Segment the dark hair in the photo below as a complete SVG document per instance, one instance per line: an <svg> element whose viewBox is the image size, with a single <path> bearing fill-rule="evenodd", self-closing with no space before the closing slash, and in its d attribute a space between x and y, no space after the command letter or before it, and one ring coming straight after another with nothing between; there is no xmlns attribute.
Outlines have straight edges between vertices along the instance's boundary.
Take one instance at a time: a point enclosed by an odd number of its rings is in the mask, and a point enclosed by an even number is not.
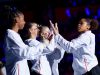
<svg viewBox="0 0 100 75"><path fill-rule="evenodd" d="M30 37L29 30L32 26L32 22L27 22L29 23L26 23L23 30L25 35L24 34L25 37L23 38L28 39Z"/></svg>
<svg viewBox="0 0 100 75"><path fill-rule="evenodd" d="M0 31L1 29L0 36L1 34L0 40L4 39L5 34L7 29L11 29L14 25L16 21L15 18L21 16L19 15L24 14L18 10L14 7L11 7L7 5L0 7L1 8L0 13Z"/></svg>
<svg viewBox="0 0 100 75"><path fill-rule="evenodd" d="M99 22L97 20L93 19L92 19L90 23L91 27L90 26L90 30L97 30L99 25Z"/></svg>
<svg viewBox="0 0 100 75"><path fill-rule="evenodd" d="M18 8L6 6L5 8L5 12L7 15L6 14L7 17L6 18L8 26L8 28L10 28L11 29L14 25L16 22L16 17L20 17L18 16L23 15L23 13L17 9Z"/></svg>
<svg viewBox="0 0 100 75"><path fill-rule="evenodd" d="M83 19L88 23L89 26L90 24L90 30L96 30L98 28L99 24L99 22L95 19L91 19L85 18L87 19Z"/></svg>

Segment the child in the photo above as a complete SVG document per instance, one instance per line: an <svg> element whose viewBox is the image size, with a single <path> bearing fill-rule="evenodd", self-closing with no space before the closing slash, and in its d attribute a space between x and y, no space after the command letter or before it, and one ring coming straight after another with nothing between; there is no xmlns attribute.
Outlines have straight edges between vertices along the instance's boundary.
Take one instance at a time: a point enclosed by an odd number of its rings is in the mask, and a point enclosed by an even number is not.
<svg viewBox="0 0 100 75"><path fill-rule="evenodd" d="M7 16L5 20L5 23L6 21L8 27L7 30L4 41L4 47L5 53L6 63L5 67L6 66L7 75L30 75L29 68L27 62L27 60L33 60L35 59L37 54L40 52L39 47L30 47L24 43L20 36L18 32L19 30L23 29L25 23L24 18L24 14L16 9L7 8L6 15Z"/></svg>
<svg viewBox="0 0 100 75"><path fill-rule="evenodd" d="M50 65L51 71L52 74L50 75L59 75L58 65L63 57L65 52L65 50L63 50L60 46L56 44L56 41L55 44L54 51L53 51L50 53L46 54L46 56ZM49 40L47 39L50 34L51 32L52 34L52 30L50 30L48 26L42 26L40 30L40 39L41 37L40 42L44 44L44 45L48 45L49 44Z"/></svg>
<svg viewBox="0 0 100 75"><path fill-rule="evenodd" d="M93 30L94 30L98 28L98 21L93 19L82 18L79 22L78 26L78 30L81 34L79 37L70 41L65 40L59 33L57 25L57 23L56 23L54 28L54 24L50 21L52 29L53 29L55 35L55 39L62 48L68 52L73 54L73 62L72 66L74 71L74 75L100 75L100 68L98 67L98 63L97 59L95 55L95 35L90 31Z"/></svg>
<svg viewBox="0 0 100 75"><path fill-rule="evenodd" d="M39 47L40 51L40 53L36 54L38 55L35 55L39 57L37 59L32 61L33 65L32 63L32 72L33 70L32 74L34 74L34 70L35 71L41 74L42 75L51 75L51 71L49 63L47 59L46 54L47 54L53 51L54 49L52 42L53 44L53 40L49 41L51 43L47 45L49 46L45 46L37 40L36 39L38 35L39 32L38 25L39 24L32 22L33 23L29 22L31 23L26 23L26 25L24 29L25 30L25 34L28 36L26 36L27 40L26 38L25 42L28 46L35 47ZM44 46L42 53L41 54L41 48L42 50L41 46ZM36 63L33 62L37 61L36 62Z"/></svg>

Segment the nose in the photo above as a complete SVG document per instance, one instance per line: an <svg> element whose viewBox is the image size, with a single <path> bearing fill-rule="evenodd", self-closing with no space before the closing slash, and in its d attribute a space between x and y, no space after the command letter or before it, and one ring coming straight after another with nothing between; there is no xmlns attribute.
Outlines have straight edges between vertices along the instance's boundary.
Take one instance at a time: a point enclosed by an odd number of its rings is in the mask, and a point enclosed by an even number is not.
<svg viewBox="0 0 100 75"><path fill-rule="evenodd" d="M82 26L80 25L82 24L78 24L78 27Z"/></svg>

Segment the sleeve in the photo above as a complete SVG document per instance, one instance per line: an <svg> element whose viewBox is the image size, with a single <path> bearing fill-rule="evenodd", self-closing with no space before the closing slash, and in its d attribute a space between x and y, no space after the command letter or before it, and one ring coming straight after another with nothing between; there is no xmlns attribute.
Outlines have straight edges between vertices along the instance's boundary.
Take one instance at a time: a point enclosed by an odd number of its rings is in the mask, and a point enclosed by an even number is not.
<svg viewBox="0 0 100 75"><path fill-rule="evenodd" d="M83 46L83 47L89 45L90 41L90 37L87 35L81 34L83 35L81 35L77 38L70 41L65 40L60 34L59 34L55 36L55 39L60 46L65 50L70 53L74 53L72 52L74 51Z"/></svg>
<svg viewBox="0 0 100 75"><path fill-rule="evenodd" d="M24 43L21 38L17 37L16 38L12 36L8 36L7 38L8 42L7 40L8 44L9 44L8 49L10 49L11 53L18 57L18 58L22 59L27 58L25 59L31 60L35 59L37 56L36 57L37 53L38 55L39 49L38 47L29 47L28 45L24 44Z"/></svg>
<svg viewBox="0 0 100 75"><path fill-rule="evenodd" d="M62 59L64 55L65 51L66 50L62 50L64 49L62 48L58 45L56 45L56 47L54 51L50 54L50 58L51 57L56 61L54 62L58 62L59 63Z"/></svg>
<svg viewBox="0 0 100 75"><path fill-rule="evenodd" d="M61 61L64 56L65 50L63 48L59 48L61 49L61 56L59 60L59 63Z"/></svg>

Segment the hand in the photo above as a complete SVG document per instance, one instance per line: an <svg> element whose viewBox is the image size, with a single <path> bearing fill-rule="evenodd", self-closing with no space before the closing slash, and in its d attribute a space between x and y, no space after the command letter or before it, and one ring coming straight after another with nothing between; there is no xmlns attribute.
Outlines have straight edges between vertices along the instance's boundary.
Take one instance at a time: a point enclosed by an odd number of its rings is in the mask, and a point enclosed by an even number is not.
<svg viewBox="0 0 100 75"><path fill-rule="evenodd" d="M51 34L48 36L48 40L51 41L53 37L53 34Z"/></svg>
<svg viewBox="0 0 100 75"><path fill-rule="evenodd" d="M54 25L51 20L49 20L51 29L52 29L54 34L56 35L60 33L59 32L58 27L56 22L54 27Z"/></svg>

